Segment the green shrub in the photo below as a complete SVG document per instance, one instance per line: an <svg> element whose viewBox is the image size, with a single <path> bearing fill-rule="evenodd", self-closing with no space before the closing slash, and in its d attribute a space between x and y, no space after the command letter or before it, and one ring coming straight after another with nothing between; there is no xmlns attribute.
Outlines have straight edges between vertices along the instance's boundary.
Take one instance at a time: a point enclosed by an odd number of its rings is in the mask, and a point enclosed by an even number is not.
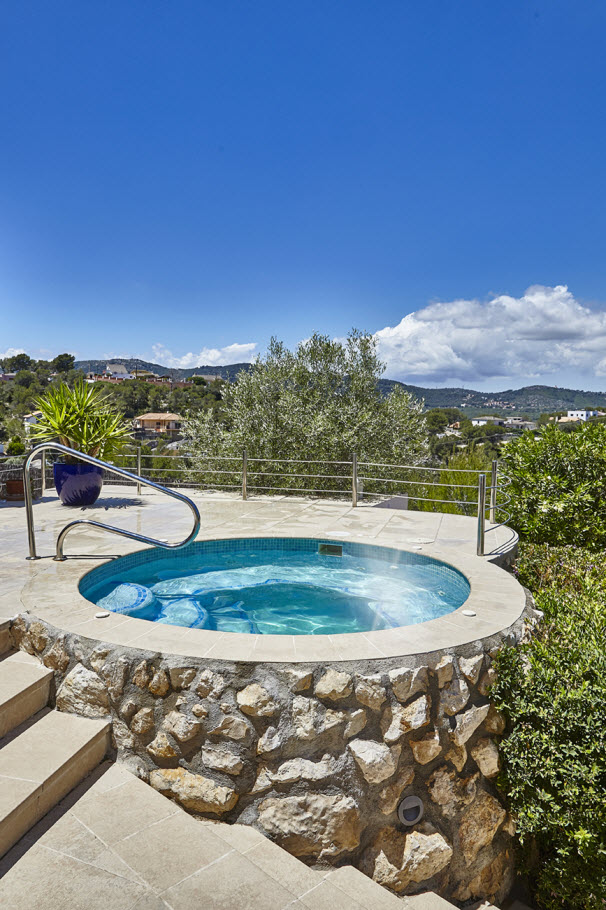
<svg viewBox="0 0 606 910"><path fill-rule="evenodd" d="M10 456L15 456L24 454L26 448L23 442L19 436L13 436L7 446L7 454Z"/></svg>
<svg viewBox="0 0 606 910"><path fill-rule="evenodd" d="M498 781L516 818L523 870L527 871L539 906L552 910L594 910L606 906L606 607L603 554L569 548L527 547L517 567L518 578L536 590L536 606L544 612L544 620L530 642L518 649L504 649L497 659L498 680L490 694L508 719L508 734L501 744L502 771Z"/></svg>
<svg viewBox="0 0 606 910"><path fill-rule="evenodd" d="M528 432L508 444L505 469L512 479L510 490L512 496L510 524L525 538L532 541L597 547L606 545L606 424L586 424L577 432L565 435L554 424L543 428L536 439L534 432Z"/></svg>
<svg viewBox="0 0 606 910"><path fill-rule="evenodd" d="M548 589L556 589L564 593L568 592L583 593L590 588L595 592L601 588L606 594L606 555L603 550L594 550L568 546L552 546L548 544L536 544L524 543L520 550L520 555L513 570L520 583L536 594L544 593Z"/></svg>

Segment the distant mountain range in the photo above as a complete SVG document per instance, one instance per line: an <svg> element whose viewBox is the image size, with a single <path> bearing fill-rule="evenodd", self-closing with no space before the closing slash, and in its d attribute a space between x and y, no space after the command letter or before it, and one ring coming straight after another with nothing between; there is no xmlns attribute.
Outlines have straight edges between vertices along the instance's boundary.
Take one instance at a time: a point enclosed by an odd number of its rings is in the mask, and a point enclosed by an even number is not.
<svg viewBox="0 0 606 910"><path fill-rule="evenodd" d="M186 379L195 374L214 375L223 379L234 380L238 373L243 370L248 371L252 365L248 363L238 363L222 366L200 366L189 369L172 368L138 359L114 357L109 359L82 360L74 362L74 368L86 372L102 373L108 363L123 364L132 374L137 370L148 370L163 376L168 375L174 380Z"/></svg>
<svg viewBox="0 0 606 910"><path fill-rule="evenodd" d="M534 418L541 413L588 407L606 408L606 393L538 385L499 392L481 392L468 389L452 387L434 389L410 385L393 380L381 379L379 385L385 393L395 386L402 386L417 398L424 399L427 408L446 407L457 407L470 416L476 416L482 412L505 414L527 414ZM108 362L123 364L131 373L137 370L148 370L161 375L168 375L174 380L186 379L195 374L213 375L233 381L241 371L248 371L252 368L250 363L239 363L221 366L207 365L189 369L171 368L158 364L141 360L122 358L113 358L109 360L77 360L74 368L88 372L103 372Z"/></svg>

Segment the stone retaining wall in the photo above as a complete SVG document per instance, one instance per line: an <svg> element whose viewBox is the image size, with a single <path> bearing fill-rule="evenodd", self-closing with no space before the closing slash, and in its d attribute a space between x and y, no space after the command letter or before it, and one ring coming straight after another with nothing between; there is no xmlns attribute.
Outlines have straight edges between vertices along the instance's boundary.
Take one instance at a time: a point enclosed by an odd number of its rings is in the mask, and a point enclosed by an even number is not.
<svg viewBox="0 0 606 910"><path fill-rule="evenodd" d="M146 781L194 814L252 825L293 854L312 864L352 864L395 892L405 894L431 890L457 902L484 899L498 903L509 890L513 875L513 822L493 784L499 768L498 743L505 722L488 700L495 648L517 643L537 619L529 602L525 618L495 639L416 658L334 666L236 663L180 658L106 645L60 631L24 613L12 623L15 642L55 671L57 708L91 717L111 715L116 756ZM397 804L408 794L422 798L425 818L413 828L402 827L397 818Z"/></svg>

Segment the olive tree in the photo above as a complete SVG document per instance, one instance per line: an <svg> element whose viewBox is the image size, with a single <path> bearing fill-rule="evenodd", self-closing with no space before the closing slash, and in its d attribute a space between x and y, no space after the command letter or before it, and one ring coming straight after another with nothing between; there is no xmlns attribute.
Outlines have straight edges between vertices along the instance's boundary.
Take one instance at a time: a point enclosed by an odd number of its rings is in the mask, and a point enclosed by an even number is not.
<svg viewBox="0 0 606 910"><path fill-rule="evenodd" d="M343 342L316 333L291 351L282 343L272 338L265 358L258 358L250 372L239 372L236 382L225 388L221 414L208 412L185 421L185 444L203 484L238 485L242 451L248 451L250 484L257 489L309 490L347 492L353 452L361 462L417 465L426 462L429 452L423 405L398 385L384 394L378 382L385 369L378 355L374 336L353 330ZM269 460L282 459L278 466ZM326 476L309 478L310 474Z"/></svg>

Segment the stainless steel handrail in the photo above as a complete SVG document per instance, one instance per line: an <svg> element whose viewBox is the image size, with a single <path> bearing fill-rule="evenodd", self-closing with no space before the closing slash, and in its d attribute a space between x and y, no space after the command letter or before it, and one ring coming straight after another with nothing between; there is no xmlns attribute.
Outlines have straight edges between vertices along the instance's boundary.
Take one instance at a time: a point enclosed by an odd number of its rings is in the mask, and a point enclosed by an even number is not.
<svg viewBox="0 0 606 910"><path fill-rule="evenodd" d="M42 443L34 448L26 460L23 468L25 505L28 531L29 555L28 559L33 560L37 559L34 522L33 515L33 497L30 470L32 461L38 456L49 450L55 450L119 475L136 483L138 490L142 484L187 504L194 516L194 527L186 539L175 544L165 542L89 519L78 519L68 523L62 530L57 539L55 561L64 561L63 547L66 536L75 526L84 524L99 528L121 536L166 549L179 549L186 546L195 539L199 531L201 520L199 510L193 501L184 495L118 467L58 443Z"/></svg>

